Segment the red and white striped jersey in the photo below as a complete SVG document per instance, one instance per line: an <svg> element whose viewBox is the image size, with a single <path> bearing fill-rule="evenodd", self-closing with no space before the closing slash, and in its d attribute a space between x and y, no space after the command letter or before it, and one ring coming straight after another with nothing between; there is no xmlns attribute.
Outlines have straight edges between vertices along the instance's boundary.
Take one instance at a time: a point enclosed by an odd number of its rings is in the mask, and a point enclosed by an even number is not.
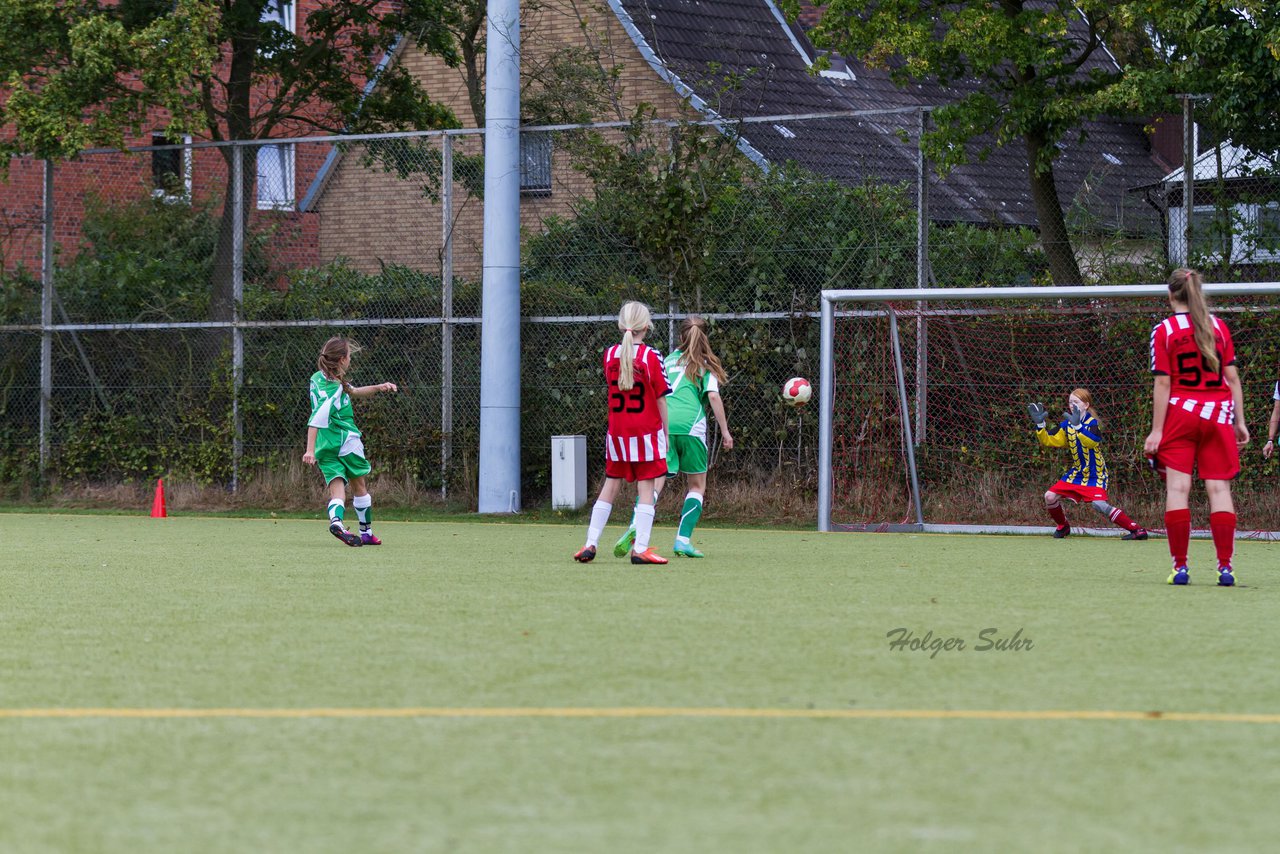
<svg viewBox="0 0 1280 854"><path fill-rule="evenodd" d="M1216 373L1207 365L1195 342L1193 326L1189 314L1180 312L1156 324L1151 335L1151 371L1155 374L1169 376L1171 381L1169 405L1197 414L1202 418L1220 423L1232 423L1234 413L1231 391L1221 374L1227 366L1235 364L1236 358L1232 337L1226 323L1211 314L1219 365Z"/></svg>
<svg viewBox="0 0 1280 854"><path fill-rule="evenodd" d="M670 393L661 355L655 350L642 343L636 345L633 363L633 387L627 391L619 388L621 344L610 347L604 354L604 373L608 388L608 431L606 437L606 454L608 459L623 462L650 462L667 458L667 437L657 405L658 399Z"/></svg>

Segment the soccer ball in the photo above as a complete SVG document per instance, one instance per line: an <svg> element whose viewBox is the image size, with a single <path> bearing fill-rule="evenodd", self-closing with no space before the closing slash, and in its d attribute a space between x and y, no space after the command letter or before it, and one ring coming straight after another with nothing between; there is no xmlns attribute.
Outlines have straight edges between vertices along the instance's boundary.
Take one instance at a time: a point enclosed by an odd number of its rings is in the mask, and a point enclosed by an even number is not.
<svg viewBox="0 0 1280 854"><path fill-rule="evenodd" d="M782 398L785 403L791 406L802 406L810 400L812 393L812 386L806 378L794 377L785 382L782 391Z"/></svg>

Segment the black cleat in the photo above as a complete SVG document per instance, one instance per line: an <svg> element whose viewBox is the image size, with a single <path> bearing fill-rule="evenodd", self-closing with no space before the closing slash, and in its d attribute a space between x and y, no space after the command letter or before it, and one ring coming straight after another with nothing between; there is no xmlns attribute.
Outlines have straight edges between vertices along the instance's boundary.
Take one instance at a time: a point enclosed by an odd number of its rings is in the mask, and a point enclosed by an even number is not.
<svg viewBox="0 0 1280 854"><path fill-rule="evenodd" d="M1071 532L1070 524L1065 526L1061 526L1055 529L1053 533L1053 537L1058 539L1068 537Z"/></svg>
<svg viewBox="0 0 1280 854"><path fill-rule="evenodd" d="M588 563L594 560L598 549L594 546L584 545L584 547L574 554L573 559L578 562L583 563Z"/></svg>
<svg viewBox="0 0 1280 854"><path fill-rule="evenodd" d="M1148 531L1145 529L1140 527L1136 529L1128 532L1121 537L1122 540L1147 540L1149 536Z"/></svg>
<svg viewBox="0 0 1280 854"><path fill-rule="evenodd" d="M345 529L341 522L335 521L329 527L330 532L348 546L357 547L362 545L361 537L357 534L351 532Z"/></svg>

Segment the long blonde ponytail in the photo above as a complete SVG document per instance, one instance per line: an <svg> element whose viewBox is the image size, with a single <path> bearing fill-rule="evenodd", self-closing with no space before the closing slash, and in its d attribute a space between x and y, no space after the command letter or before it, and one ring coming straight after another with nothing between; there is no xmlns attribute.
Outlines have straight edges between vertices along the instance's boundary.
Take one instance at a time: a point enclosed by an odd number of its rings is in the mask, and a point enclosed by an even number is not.
<svg viewBox="0 0 1280 854"><path fill-rule="evenodd" d="M1168 282L1170 298L1175 301L1186 305L1190 316L1194 332L1194 338L1205 365L1214 373L1220 373L1220 360L1217 352L1213 324L1202 288L1203 278L1198 271L1188 268L1181 268L1174 271Z"/></svg>
<svg viewBox="0 0 1280 854"><path fill-rule="evenodd" d="M651 326L651 317L649 309L642 302L630 301L622 306L618 320L618 327L623 333L619 355L620 364L618 387L622 390L631 390L634 385L634 374L635 344L641 339Z"/></svg>

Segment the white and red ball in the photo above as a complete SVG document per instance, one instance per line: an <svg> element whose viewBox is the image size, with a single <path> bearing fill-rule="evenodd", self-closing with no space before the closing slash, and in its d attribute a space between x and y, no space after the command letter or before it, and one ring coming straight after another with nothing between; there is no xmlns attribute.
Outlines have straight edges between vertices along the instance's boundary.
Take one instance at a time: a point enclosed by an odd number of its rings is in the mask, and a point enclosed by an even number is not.
<svg viewBox="0 0 1280 854"><path fill-rule="evenodd" d="M793 377L785 382L782 389L782 398L785 403L792 406L801 406L807 403L812 395L812 385L807 379L800 377Z"/></svg>

